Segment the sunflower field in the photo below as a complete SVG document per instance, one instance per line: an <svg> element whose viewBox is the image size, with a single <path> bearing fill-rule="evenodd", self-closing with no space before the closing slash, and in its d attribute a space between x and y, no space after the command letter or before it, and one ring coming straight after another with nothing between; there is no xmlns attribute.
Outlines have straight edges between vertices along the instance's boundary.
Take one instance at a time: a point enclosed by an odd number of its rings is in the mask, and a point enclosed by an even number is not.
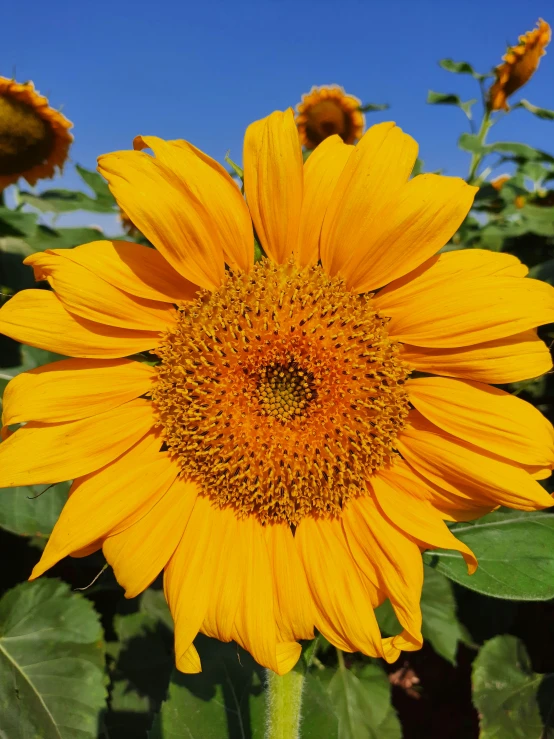
<svg viewBox="0 0 554 739"><path fill-rule="evenodd" d="M335 84L314 87L286 110L262 111L245 132L242 160L215 160L187 141L137 135L130 150L99 154L97 170L68 162L77 128L28 82L0 76L0 549L0 735L1 739L543 739L554 736L554 380L554 153L501 137L507 115L533 116L554 129L554 112L527 100L522 89L534 75L552 75L550 24L541 19L488 71L477 71L470 62L441 58L445 90L472 80L475 98L429 90L427 104L457 108L460 120L459 148L468 158L465 179L427 170L409 130L370 117L387 109ZM65 167L81 179L77 190L51 184ZM98 219L111 227L82 225Z"/></svg>

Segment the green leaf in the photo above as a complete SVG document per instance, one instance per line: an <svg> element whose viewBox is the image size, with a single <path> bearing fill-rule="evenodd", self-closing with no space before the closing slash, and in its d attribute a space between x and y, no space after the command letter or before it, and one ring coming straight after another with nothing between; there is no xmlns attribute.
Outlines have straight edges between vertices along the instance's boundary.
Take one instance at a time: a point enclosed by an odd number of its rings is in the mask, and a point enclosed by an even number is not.
<svg viewBox="0 0 554 739"><path fill-rule="evenodd" d="M367 103L369 104L364 104L360 106L359 111L363 113L370 112L376 112L385 110L391 107L387 104L377 104Z"/></svg>
<svg viewBox="0 0 554 739"><path fill-rule="evenodd" d="M522 99L512 108L523 108L538 117L542 119L549 120L554 120L554 111L538 107L532 104L528 100Z"/></svg>
<svg viewBox="0 0 554 739"><path fill-rule="evenodd" d="M35 233L37 226L37 216L33 213L27 213L20 211L14 211L0 206L0 236L6 236L25 237Z"/></svg>
<svg viewBox="0 0 554 739"><path fill-rule="evenodd" d="M418 157L414 165L411 175L412 178L417 176L423 172L424 161Z"/></svg>
<svg viewBox="0 0 554 739"><path fill-rule="evenodd" d="M70 248L95 241L103 239L104 236L100 228L92 227L82 227L60 228L54 229L44 225L40 225L37 230L34 236L26 239L27 243L32 247L33 251L43 251L47 249L59 249Z"/></svg>
<svg viewBox="0 0 554 739"><path fill-rule="evenodd" d="M474 134L464 133L458 138L458 145L460 149L473 153L481 153L485 151L485 147L483 145L479 140L478 136Z"/></svg>
<svg viewBox="0 0 554 739"><path fill-rule="evenodd" d="M438 93L430 90L428 93L427 103L432 104L454 105L462 109L469 120L472 120L471 107L478 101L474 99L462 102L458 95L452 94Z"/></svg>
<svg viewBox="0 0 554 739"><path fill-rule="evenodd" d="M202 661L202 673L195 675L188 675L174 671L170 682L168 699L164 702L149 735L150 739L241 739L246 735L256 739L264 739L264 721L263 670L255 664L250 655L234 644L226 644L200 636L195 641ZM250 726L251 734L245 733L244 727Z"/></svg>
<svg viewBox="0 0 554 739"><path fill-rule="evenodd" d="M549 283L549 284L554 285L554 259L550 259L531 268L529 272L529 277L536 279L542 280Z"/></svg>
<svg viewBox="0 0 554 739"><path fill-rule="evenodd" d="M532 147L526 144L515 142L495 142L485 146L483 150L487 153L498 153L512 155L517 160L546 161L544 162L554 163L554 157L543 151Z"/></svg>
<svg viewBox="0 0 554 739"><path fill-rule="evenodd" d="M421 598L422 624L422 633L425 641L430 642L435 652L454 665L459 641L464 641L466 637L465 631L456 616L456 604L451 584L445 576L427 565L424 569L424 581ZM374 611L381 631L389 636L400 633L402 629L390 601L386 601Z"/></svg>
<svg viewBox="0 0 554 739"><path fill-rule="evenodd" d="M0 489L0 527L17 535L47 539L51 533L56 522L67 499L70 484L66 481L53 486L41 485Z"/></svg>
<svg viewBox="0 0 554 739"><path fill-rule="evenodd" d="M37 195L29 192L21 191L20 196L22 202L33 207L42 212L65 213L80 210L95 212L110 213L114 212L114 201L109 201L94 199L82 192L63 189L52 189L43 192Z"/></svg>
<svg viewBox="0 0 554 739"><path fill-rule="evenodd" d="M469 577L465 563L458 552L439 550L424 553L424 561L454 581L472 590L494 597L512 600L524 600L535 601L548 600L554 597L554 515L544 512L497 511L473 522L454 524L451 528L453 534L470 547L478 558L479 566L475 574Z"/></svg>
<svg viewBox="0 0 554 739"><path fill-rule="evenodd" d="M307 674L305 679L302 703L302 714L301 735L302 739L325 739L338 736L338 719L330 702L327 688L334 671L328 668L320 671L315 670Z"/></svg>
<svg viewBox="0 0 554 739"><path fill-rule="evenodd" d="M477 73L469 63L465 62L455 62L451 59L447 58L439 61L439 65L444 69L453 73L460 74L469 74L477 80L484 80L492 75Z"/></svg>
<svg viewBox="0 0 554 739"><path fill-rule="evenodd" d="M89 170L77 164L76 169L80 176L88 187L93 191L96 196L98 202L102 202L105 204L111 204L112 208L116 207L116 202L112 195L108 185L104 179L98 172Z"/></svg>
<svg viewBox="0 0 554 739"><path fill-rule="evenodd" d="M340 666L331 680L328 687L329 696L339 721L338 739L401 739L401 728L392 708L390 698L390 682L381 667L376 664L367 664L356 674L351 670ZM394 717L391 722L391 709ZM389 727L384 732L384 725Z"/></svg>
<svg viewBox="0 0 554 739"><path fill-rule="evenodd" d="M35 582L20 584L5 594L0 602L0 711L2 735L8 737L36 737L42 739L96 739L99 735L99 721L106 702L103 635L98 616L91 603L79 594L71 593L68 585L53 579L45 578Z"/></svg>
<svg viewBox="0 0 554 739"><path fill-rule="evenodd" d="M485 643L473 664L472 680L473 686L473 700L480 716L480 739L525 739L544 736L544 728L538 698L538 691L544 681L553 677L554 675L546 676L533 672L528 655L522 642L513 636L498 636Z"/></svg>

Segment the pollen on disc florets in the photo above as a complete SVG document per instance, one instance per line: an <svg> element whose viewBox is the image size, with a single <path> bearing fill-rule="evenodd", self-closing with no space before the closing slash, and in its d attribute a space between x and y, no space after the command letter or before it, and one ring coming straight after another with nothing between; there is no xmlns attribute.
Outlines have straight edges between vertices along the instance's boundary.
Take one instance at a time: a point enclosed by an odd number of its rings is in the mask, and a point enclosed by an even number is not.
<svg viewBox="0 0 554 739"><path fill-rule="evenodd" d="M232 505L240 515L257 515L262 522L285 521L295 526L306 514L333 515L339 513L345 501L365 492L369 475L391 461L398 432L402 429L410 406L403 383L410 372L398 356L398 347L388 338L385 320L373 309L370 295L356 295L347 291L341 278L329 278L319 266L300 270L294 263L278 266L264 259L248 274L230 274L217 292L202 291L195 302L181 305L176 327L166 334L156 352L160 358L152 398L167 447L179 463L186 478L196 480L204 494L221 505Z"/></svg>

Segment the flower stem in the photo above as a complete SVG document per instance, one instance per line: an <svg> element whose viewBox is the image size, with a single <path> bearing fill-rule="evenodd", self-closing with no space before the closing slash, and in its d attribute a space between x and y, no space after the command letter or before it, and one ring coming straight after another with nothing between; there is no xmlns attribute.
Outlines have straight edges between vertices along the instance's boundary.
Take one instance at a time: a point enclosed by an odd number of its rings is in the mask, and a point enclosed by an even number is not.
<svg viewBox="0 0 554 739"><path fill-rule="evenodd" d="M294 669L281 677L269 669L266 672L267 683L266 696L266 739L299 739L300 735L301 705L304 680L304 671Z"/></svg>
<svg viewBox="0 0 554 739"><path fill-rule="evenodd" d="M485 110L479 131L478 131L477 136L479 147L477 151L473 152L470 164L469 172L467 180L469 184L473 184L476 177L476 174L484 155L481 149L485 142L486 136L492 124L491 115L489 110L486 107Z"/></svg>

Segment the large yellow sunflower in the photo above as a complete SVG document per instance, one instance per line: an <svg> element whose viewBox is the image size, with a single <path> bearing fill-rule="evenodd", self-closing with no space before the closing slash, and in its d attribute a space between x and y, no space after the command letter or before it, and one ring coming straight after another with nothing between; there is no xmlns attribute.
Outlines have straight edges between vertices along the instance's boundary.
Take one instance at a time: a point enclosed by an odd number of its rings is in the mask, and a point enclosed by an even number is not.
<svg viewBox="0 0 554 739"><path fill-rule="evenodd" d="M339 135L346 144L353 144L362 136L365 124L365 118L360 109L361 101L356 97L346 94L343 88L337 85L318 87L314 86L309 93L302 95L302 101L296 106L297 113L296 120L301 144L308 149L313 149L331 135Z"/></svg>
<svg viewBox="0 0 554 739"><path fill-rule="evenodd" d="M551 30L549 24L540 18L536 28L519 37L519 44L509 48L503 58L503 63L497 66L495 70L496 79L489 91L488 98L488 103L490 110L509 110L507 98L527 83L539 66L540 58L546 53L545 48L551 40Z"/></svg>
<svg viewBox="0 0 554 739"><path fill-rule="evenodd" d="M277 112L247 128L244 153L245 200L225 169L187 142L138 137L134 149L103 156L99 166L119 204L157 250L134 244L103 241L69 250L49 250L26 259L54 290L26 290L13 297L0 312L0 330L20 341L74 357L19 375L6 387L3 424L26 423L0 445L0 487L74 480L70 496L32 577L36 578L66 555L80 556L101 548L129 598L141 593L163 569L166 595L174 618L177 667L185 672L201 670L193 641L198 632L243 645L259 663L281 674L291 669L300 655L299 639L311 639L315 627L338 648L395 660L401 651L422 646L420 600L423 573L421 550L442 547L461 551L471 570L477 565L472 552L452 535L444 521L471 519L503 505L530 511L550 506L552 500L537 480L548 476L554 462L553 428L534 407L486 383L505 383L538 376L552 367L550 356L534 327L554 320L554 289L525 276L527 269L513 256L476 250L436 254L458 228L471 205L475 190L460 179L427 174L409 180L418 145L391 122L372 127L355 148L332 136L320 145L304 166L293 113ZM402 626L401 634L383 640L373 610L388 597ZM254 228L267 256L254 265ZM155 366L137 361L139 353L151 351Z"/></svg>
<svg viewBox="0 0 554 739"><path fill-rule="evenodd" d="M57 168L61 170L67 158L69 149L73 138L69 131L72 125L60 112L50 107L47 98L36 92L32 82L19 83L12 79L0 77L0 190L22 178L34 186L39 179L53 178Z"/></svg>

